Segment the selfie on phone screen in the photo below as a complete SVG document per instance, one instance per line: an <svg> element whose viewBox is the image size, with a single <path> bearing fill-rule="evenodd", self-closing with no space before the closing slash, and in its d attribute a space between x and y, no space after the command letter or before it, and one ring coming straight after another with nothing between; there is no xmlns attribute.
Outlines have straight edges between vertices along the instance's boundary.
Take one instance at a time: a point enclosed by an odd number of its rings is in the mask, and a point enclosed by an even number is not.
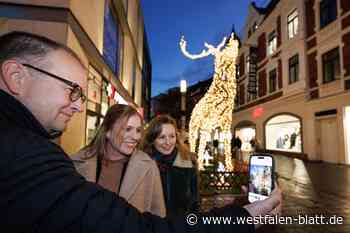
<svg viewBox="0 0 350 233"><path fill-rule="evenodd" d="M252 202L265 199L269 196L273 189L273 185L274 183L273 179L274 167L273 157L268 155L252 155L250 159L249 170L249 191L248 198L250 202Z"/></svg>

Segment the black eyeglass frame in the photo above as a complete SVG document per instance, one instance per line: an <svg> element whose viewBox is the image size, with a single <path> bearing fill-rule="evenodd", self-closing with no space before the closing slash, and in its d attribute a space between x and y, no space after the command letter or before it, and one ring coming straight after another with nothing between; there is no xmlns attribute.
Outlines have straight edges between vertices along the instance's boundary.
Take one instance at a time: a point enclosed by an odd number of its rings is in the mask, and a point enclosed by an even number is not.
<svg viewBox="0 0 350 233"><path fill-rule="evenodd" d="M42 73L47 75L60 81L72 88L69 96L71 101L74 102L80 99L81 99L82 103L83 103L86 101L86 97L83 92L82 88L76 83L60 77L47 71L41 69L30 64L24 63L22 63L23 66L28 67ZM81 93L75 97L73 94L74 93Z"/></svg>

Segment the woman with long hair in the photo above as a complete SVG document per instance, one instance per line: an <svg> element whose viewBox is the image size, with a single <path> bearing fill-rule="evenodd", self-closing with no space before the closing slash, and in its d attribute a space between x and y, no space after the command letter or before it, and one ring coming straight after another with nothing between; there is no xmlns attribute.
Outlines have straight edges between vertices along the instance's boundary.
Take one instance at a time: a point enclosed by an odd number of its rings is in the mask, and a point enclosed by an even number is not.
<svg viewBox="0 0 350 233"><path fill-rule="evenodd" d="M174 216L178 216L190 211L198 211L199 207L199 201L197 171L196 154L191 153L187 147L182 141L179 136L175 120L168 115L161 115L154 118L149 124L144 134L140 148L154 159L157 163L160 171L163 189L167 215Z"/></svg>
<svg viewBox="0 0 350 233"><path fill-rule="evenodd" d="M101 125L92 141L85 147L73 158L77 161L81 161L76 165L77 169L87 180L97 183L107 189L116 193L142 212L150 212L164 218L165 214L165 207L160 176L157 165L148 155L137 149L141 136L143 125L142 118L134 108L127 105L116 104L109 108Z"/></svg>

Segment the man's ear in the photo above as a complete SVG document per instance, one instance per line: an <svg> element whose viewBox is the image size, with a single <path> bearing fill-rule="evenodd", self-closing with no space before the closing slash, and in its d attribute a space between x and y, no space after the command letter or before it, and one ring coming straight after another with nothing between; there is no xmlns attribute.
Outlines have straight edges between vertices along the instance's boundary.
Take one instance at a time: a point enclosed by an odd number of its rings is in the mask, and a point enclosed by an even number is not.
<svg viewBox="0 0 350 233"><path fill-rule="evenodd" d="M7 88L10 93L16 95L20 94L23 89L24 85L24 78L25 72L24 74L23 66L15 60L6 60L1 66L1 75L5 84Z"/></svg>

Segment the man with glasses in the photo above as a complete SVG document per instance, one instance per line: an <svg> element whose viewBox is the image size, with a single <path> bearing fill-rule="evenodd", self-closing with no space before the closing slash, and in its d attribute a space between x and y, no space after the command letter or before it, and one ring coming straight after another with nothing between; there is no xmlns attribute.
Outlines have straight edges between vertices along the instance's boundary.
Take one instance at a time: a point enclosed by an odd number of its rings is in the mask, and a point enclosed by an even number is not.
<svg viewBox="0 0 350 233"><path fill-rule="evenodd" d="M254 225L206 225L199 223L193 226L186 223L185 218L176 220L162 219L147 213L142 214L132 207L125 201L114 194L93 183L88 182L76 172L72 162L62 149L50 141L67 127L67 123L75 113L83 111L84 95L86 84L86 69L77 56L68 48L44 37L22 32L13 32L0 36L0 178L1 182L0 203L0 225L7 233L20 232L157 232L254 232ZM223 215L228 216L253 216L279 213L281 206L281 192L277 189L268 200L254 204L250 204L244 208L231 206L216 210L207 214L211 216ZM194 223L193 214L191 219L190 223Z"/></svg>

